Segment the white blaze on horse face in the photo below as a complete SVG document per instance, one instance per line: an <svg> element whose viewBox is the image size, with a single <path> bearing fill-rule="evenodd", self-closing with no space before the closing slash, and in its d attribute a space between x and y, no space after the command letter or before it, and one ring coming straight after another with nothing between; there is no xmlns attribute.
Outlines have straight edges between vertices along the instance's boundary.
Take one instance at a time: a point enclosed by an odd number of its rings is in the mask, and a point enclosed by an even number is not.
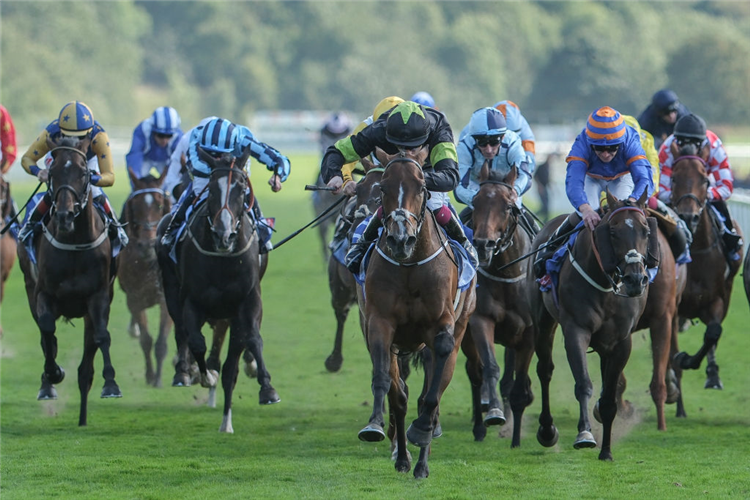
<svg viewBox="0 0 750 500"><path fill-rule="evenodd" d="M72 164L73 163L69 160L67 160L63 166L64 168L69 169Z"/></svg>
<svg viewBox="0 0 750 500"><path fill-rule="evenodd" d="M632 219L626 219L625 222L626 225L632 229L633 227L634 229L634 223Z"/></svg>
<svg viewBox="0 0 750 500"><path fill-rule="evenodd" d="M233 217L229 210L223 209L222 208L219 219L226 230L231 230L232 226L232 221ZM217 182L219 187L222 200L226 200L228 199L228 194L230 187L228 183L228 177L219 178ZM225 203L222 201L222 206Z"/></svg>
<svg viewBox="0 0 750 500"><path fill-rule="evenodd" d="M144 201L149 208L154 202L154 199L152 195L150 194L146 194L144 197Z"/></svg>

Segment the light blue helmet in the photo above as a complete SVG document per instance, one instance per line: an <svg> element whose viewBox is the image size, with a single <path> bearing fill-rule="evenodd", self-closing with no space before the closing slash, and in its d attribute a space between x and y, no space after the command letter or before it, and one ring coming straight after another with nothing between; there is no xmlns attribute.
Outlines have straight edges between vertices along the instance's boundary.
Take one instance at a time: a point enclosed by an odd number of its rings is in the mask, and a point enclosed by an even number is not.
<svg viewBox="0 0 750 500"><path fill-rule="evenodd" d="M419 91L412 96L409 100L428 107L435 108L435 101L433 97L428 93L424 91Z"/></svg>
<svg viewBox="0 0 750 500"><path fill-rule="evenodd" d="M489 136L497 136L505 134L507 130L506 120L501 111L495 108L487 107L476 110L472 115L469 124L469 134L474 137Z"/></svg>
<svg viewBox="0 0 750 500"><path fill-rule="evenodd" d="M214 118L207 123L203 128L199 145L203 149L210 152L221 153L228 153L234 151L239 133L237 128L231 121L220 118Z"/></svg>
<svg viewBox="0 0 750 500"><path fill-rule="evenodd" d="M171 107L159 107L153 112L152 119L153 124L152 128L152 132L167 135L173 135L180 132L180 125L181 121L179 115L175 109Z"/></svg>

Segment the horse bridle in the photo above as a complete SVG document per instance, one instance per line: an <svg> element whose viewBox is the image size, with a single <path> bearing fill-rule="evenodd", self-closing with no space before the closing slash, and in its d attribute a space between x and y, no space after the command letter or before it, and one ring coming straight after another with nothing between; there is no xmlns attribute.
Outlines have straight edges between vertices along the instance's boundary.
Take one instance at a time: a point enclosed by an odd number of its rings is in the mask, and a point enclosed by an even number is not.
<svg viewBox="0 0 750 500"><path fill-rule="evenodd" d="M427 191L425 183L423 181L421 188L423 198L419 216L404 208L400 207L385 216L383 220L383 226L385 231L387 232L387 225L389 221L397 217L402 218L412 226L414 225L412 220L416 220L416 227L415 234L419 234L425 218L427 197ZM389 161L383 171L384 176L388 168L395 163L412 163L422 170L422 166L414 159L403 156L400 156Z"/></svg>
<svg viewBox="0 0 750 500"><path fill-rule="evenodd" d="M88 160L86 154L82 151L76 148L67 146L59 146L52 149L50 153L60 150L68 150L73 151L84 157L84 167L87 173L83 198L82 200L79 194L71 185L64 184L56 188L53 185L51 176L49 180L49 187L52 191L51 214L55 212L57 208L57 199L60 192L64 190L70 191L76 200L74 204L74 218L78 217L88 202L88 198L90 191L91 179L91 175L86 163ZM51 171L52 166L49 167Z"/></svg>
<svg viewBox="0 0 750 500"><path fill-rule="evenodd" d="M494 257L508 249L513 243L513 236L518 224L518 217L520 214L520 210L516 205L512 205L511 212L511 222L503 233L502 231L499 238L494 241L496 250L493 252L492 256ZM507 188L510 190L514 190L513 186L502 181L489 179L479 183L480 189L483 185L488 184L499 185Z"/></svg>
<svg viewBox="0 0 750 500"><path fill-rule="evenodd" d="M232 177L235 172L244 180L246 186L249 185L249 180L245 171L234 166L236 159L233 158L229 167L216 167L212 169L210 175L212 175L216 172L228 171L229 172L227 184L226 196L222 206L217 212L212 219L211 214L207 213L206 215L211 231L214 232L214 223L222 212L226 210L230 214L231 220L235 221L231 235L236 235L240 228L242 221L242 216L236 218L229 205L231 188L232 184ZM244 195L244 188L243 190L243 197Z"/></svg>
<svg viewBox="0 0 750 500"><path fill-rule="evenodd" d="M698 215L701 216L707 202L707 198L702 201L693 193L687 193L679 197L677 201L672 204L675 210L684 199L690 199L694 200L699 208ZM700 161L707 170L707 165L704 159L698 156L691 155L687 155L679 158L674 162L673 169L676 168L677 164L682 160L691 159ZM705 184L708 189L709 181L708 177L705 177Z"/></svg>
<svg viewBox="0 0 750 500"><path fill-rule="evenodd" d="M128 202L139 196L147 194L157 194L161 195L164 201L166 198L166 194L164 190L159 188L147 188L134 191L130 194L126 202L128 205L129 216L128 217L128 224L134 227L141 227L147 230L153 230L159 225L160 220L152 222L147 222L135 221L132 216L132 205Z"/></svg>

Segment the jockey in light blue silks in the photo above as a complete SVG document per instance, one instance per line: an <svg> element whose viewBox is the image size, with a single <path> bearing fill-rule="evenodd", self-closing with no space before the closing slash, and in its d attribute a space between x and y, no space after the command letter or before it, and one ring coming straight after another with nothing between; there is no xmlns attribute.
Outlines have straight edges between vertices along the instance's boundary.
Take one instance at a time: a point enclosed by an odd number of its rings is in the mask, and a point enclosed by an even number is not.
<svg viewBox="0 0 750 500"><path fill-rule="evenodd" d="M248 148L252 157L264 164L273 174L269 182L274 192L281 190L281 184L288 178L290 171L289 159L273 148L257 140L248 128L221 118L213 118L204 125L199 125L192 130L187 151L187 167L193 179L191 185L185 190L177 204L173 208L171 221L161 240L163 245L170 246L174 243L177 230L185 220L187 210L199 195L204 194L209 181L211 170L209 166L198 157L198 146L209 154L218 155L230 153L237 158L241 158ZM263 223L264 219L257 203L257 197L254 197L255 202L251 209L256 220L261 243L261 254L272 249L270 240L272 229L268 224ZM249 174L249 161L244 167Z"/></svg>
<svg viewBox="0 0 750 500"><path fill-rule="evenodd" d="M635 202L645 191L648 198L654 191L652 168L642 147L638 131L627 125L619 112L610 107L606 106L596 110L589 116L586 126L577 137L567 158L566 191L570 202L575 209L550 237L547 243L553 243L557 237L575 228L581 220L592 232L602 217L596 212L599 207L601 193L607 190L618 199L629 199ZM544 274L544 263L555 251L557 245L550 245L539 253L534 265L538 278Z"/></svg>
<svg viewBox="0 0 750 500"><path fill-rule="evenodd" d="M150 117L138 124L133 133L130 150L126 156L126 164L129 171L137 178L144 178L154 169L159 176L163 173L168 164L170 156L183 134L180 125L180 117L176 110L170 107L158 107Z"/></svg>

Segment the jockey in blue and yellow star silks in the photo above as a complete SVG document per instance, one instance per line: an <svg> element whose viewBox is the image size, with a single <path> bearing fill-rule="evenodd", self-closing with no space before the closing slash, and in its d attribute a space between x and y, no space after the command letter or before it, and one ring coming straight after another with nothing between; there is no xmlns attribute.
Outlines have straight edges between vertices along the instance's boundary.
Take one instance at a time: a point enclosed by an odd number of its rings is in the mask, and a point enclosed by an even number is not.
<svg viewBox="0 0 750 500"><path fill-rule="evenodd" d="M117 233L123 246L128 242L127 236L117 222L116 216L108 199L101 188L112 186L115 180L112 157L108 135L100 124L95 119L89 107L81 101L71 101L62 108L57 119L51 122L41 133L22 156L21 165L28 173L37 177L45 183L48 178L48 168L52 160L48 154L45 160L46 168L40 168L36 163L49 152L48 138L57 141L63 136L87 137L91 139L90 145L86 155L91 176L92 196L114 223L109 227L118 229ZM50 193L46 193L34 208L19 234L19 241L25 240L32 232L34 227L48 211L51 205Z"/></svg>
<svg viewBox="0 0 750 500"><path fill-rule="evenodd" d="M161 175L167 166L171 155L182 135L182 131L180 127L181 120L176 110L170 107L158 107L151 116L138 124L133 132L130 149L126 156L126 164L129 171L137 178L142 178L152 174Z"/></svg>
<svg viewBox="0 0 750 500"><path fill-rule="evenodd" d="M476 257L476 253L465 235L458 219L450 208L447 193L453 190L458 183L457 155L453 139L453 132L443 113L432 108L423 106L411 101L405 101L397 105L359 133L340 140L326 152L321 165L321 172L329 187L335 188L334 194L339 194L343 184L341 169L345 163L355 161L371 153L378 147L390 155L401 153L410 156L416 155L424 148L428 148L429 160L423 167L426 187L431 194L427 206L434 213L439 224L445 227L449 236L464 246L473 261ZM378 230L382 225L382 210L370 221L359 242L351 247L347 256L347 267L357 273L363 254L377 236Z"/></svg>

